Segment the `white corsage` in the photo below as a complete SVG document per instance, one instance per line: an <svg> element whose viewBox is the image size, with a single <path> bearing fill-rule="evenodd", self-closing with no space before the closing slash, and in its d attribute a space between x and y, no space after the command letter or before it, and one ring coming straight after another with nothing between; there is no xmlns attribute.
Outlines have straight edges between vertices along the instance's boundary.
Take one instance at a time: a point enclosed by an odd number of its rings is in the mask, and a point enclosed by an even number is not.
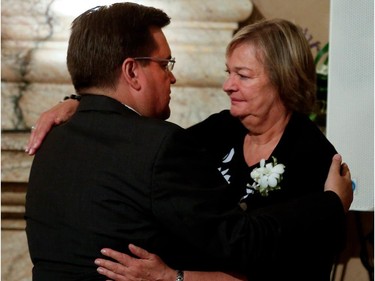
<svg viewBox="0 0 375 281"><path fill-rule="evenodd" d="M274 157L272 157L273 161L272 163L268 163L266 164L264 158L260 162L260 167L254 169L250 174L251 178L255 181L252 185L248 184L247 187L247 194L243 199L247 197L250 193L259 192L263 196L267 196L270 191L282 189L279 184L282 179L282 175L285 170L285 165L277 163L277 159Z"/></svg>

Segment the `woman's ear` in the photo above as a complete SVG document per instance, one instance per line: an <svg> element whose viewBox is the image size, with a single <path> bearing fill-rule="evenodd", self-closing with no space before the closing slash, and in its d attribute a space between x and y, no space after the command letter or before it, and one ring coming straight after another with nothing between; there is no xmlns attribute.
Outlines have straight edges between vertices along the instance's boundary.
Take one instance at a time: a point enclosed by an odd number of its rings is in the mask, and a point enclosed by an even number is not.
<svg viewBox="0 0 375 281"><path fill-rule="evenodd" d="M136 90L140 90L141 86L139 78L140 72L140 67L138 63L133 59L132 58L128 58L126 59L125 59L122 65L122 75L130 87L132 87Z"/></svg>

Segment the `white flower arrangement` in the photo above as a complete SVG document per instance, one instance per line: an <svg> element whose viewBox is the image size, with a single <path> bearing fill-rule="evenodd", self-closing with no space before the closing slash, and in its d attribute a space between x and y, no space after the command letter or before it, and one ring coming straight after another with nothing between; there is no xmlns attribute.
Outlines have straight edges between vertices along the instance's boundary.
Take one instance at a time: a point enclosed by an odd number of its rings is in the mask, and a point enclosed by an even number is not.
<svg viewBox="0 0 375 281"><path fill-rule="evenodd" d="M254 182L252 185L248 184L247 187L247 195L243 198L246 198L250 193L259 192L263 196L267 196L270 191L282 189L279 184L282 179L282 175L285 170L285 165L277 163L277 159L274 157L272 157L273 161L272 163L266 163L264 159L260 160L260 168L254 168L250 175Z"/></svg>

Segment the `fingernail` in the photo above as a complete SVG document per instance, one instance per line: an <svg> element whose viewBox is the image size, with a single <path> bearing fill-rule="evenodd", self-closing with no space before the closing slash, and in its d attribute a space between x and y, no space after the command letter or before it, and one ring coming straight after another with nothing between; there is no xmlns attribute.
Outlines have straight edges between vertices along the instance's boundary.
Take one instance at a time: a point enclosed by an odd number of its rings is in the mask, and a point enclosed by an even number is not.
<svg viewBox="0 0 375 281"><path fill-rule="evenodd" d="M100 261L101 260L97 259L94 261L96 265L100 265Z"/></svg>
<svg viewBox="0 0 375 281"><path fill-rule="evenodd" d="M101 252L102 254L106 254L108 252L104 249L102 249Z"/></svg>
<svg viewBox="0 0 375 281"><path fill-rule="evenodd" d="M103 273L103 268L99 267L98 266L97 270L99 273Z"/></svg>

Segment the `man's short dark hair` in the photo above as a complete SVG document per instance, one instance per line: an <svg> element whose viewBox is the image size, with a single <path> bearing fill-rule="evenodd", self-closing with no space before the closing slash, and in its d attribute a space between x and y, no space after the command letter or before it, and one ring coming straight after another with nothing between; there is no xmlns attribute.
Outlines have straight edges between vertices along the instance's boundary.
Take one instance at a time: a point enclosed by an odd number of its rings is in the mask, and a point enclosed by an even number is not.
<svg viewBox="0 0 375 281"><path fill-rule="evenodd" d="M67 65L74 86L77 91L83 90L90 87L108 87L115 88L123 62L127 57L147 56L155 49L156 45L150 32L150 27L157 27L162 28L166 26L170 23L170 17L162 10L133 3L126 3L117 3L107 6L99 6L86 11L75 19L72 24L67 55Z"/></svg>

